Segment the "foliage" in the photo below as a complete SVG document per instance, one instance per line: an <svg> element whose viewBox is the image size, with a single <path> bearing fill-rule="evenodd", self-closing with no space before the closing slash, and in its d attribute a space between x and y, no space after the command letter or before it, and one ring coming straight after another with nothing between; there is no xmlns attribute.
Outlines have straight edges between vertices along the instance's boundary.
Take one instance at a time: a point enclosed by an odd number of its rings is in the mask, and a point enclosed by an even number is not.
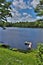
<svg viewBox="0 0 43 65"><path fill-rule="evenodd" d="M7 17L10 16L11 16L10 9L11 9L10 6L11 2L6 2L6 0L0 0L0 22L3 21L7 21Z"/></svg>
<svg viewBox="0 0 43 65"><path fill-rule="evenodd" d="M38 65L43 65L43 44L39 44L41 45L38 45L38 49L36 50L38 50L37 55L37 61Z"/></svg>
<svg viewBox="0 0 43 65"><path fill-rule="evenodd" d="M18 27L31 28L43 28L43 20L38 20L35 22L19 22L15 23L9 22L0 22L0 27L4 27L2 26L9 27Z"/></svg>
<svg viewBox="0 0 43 65"><path fill-rule="evenodd" d="M41 16L43 16L43 0L40 0L40 2L35 9L35 12L39 13L36 15Z"/></svg>

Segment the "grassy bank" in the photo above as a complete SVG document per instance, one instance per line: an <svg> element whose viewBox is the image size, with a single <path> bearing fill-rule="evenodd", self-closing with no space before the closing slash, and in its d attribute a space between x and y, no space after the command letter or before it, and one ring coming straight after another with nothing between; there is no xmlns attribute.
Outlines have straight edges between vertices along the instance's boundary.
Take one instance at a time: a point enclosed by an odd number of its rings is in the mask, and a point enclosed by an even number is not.
<svg viewBox="0 0 43 65"><path fill-rule="evenodd" d="M2 48L0 48L0 65L37 65L36 58L36 52L34 52L34 51L30 53L26 53L26 54L18 51L16 52L8 49Z"/></svg>
<svg viewBox="0 0 43 65"><path fill-rule="evenodd" d="M0 65L43 65L43 45L39 45L37 49L33 50L30 50L29 52L29 50L25 52L20 50L14 49L9 49L9 47L5 45L0 45ZM7 48L6 49L6 47L7 47Z"/></svg>

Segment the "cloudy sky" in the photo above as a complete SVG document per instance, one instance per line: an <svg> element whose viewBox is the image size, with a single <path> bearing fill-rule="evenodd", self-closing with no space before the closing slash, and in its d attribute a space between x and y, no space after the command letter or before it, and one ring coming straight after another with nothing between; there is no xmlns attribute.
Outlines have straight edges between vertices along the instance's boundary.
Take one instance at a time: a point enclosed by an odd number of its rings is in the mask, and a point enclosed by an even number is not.
<svg viewBox="0 0 43 65"><path fill-rule="evenodd" d="M34 11L34 7L35 9L38 3L39 5L39 0L12 0L14 1L10 0L6 0L8 1L12 1L12 6L11 4L12 12L11 10L12 16L12 18L8 18L8 21L16 22L19 21L17 22L22 21L32 21L36 20L37 17L35 12ZM39 17L38 16L38 18L39 18Z"/></svg>

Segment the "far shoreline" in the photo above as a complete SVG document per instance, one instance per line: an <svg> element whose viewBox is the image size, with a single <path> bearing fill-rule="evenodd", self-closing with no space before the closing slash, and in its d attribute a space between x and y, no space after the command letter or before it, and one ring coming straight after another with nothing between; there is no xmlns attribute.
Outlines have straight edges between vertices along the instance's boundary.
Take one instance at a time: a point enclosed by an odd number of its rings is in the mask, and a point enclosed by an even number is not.
<svg viewBox="0 0 43 65"><path fill-rule="evenodd" d="M6 28L30 28L35 29L33 28L38 29L43 29L43 27L4 27ZM0 28L4 28L2 27L0 27Z"/></svg>

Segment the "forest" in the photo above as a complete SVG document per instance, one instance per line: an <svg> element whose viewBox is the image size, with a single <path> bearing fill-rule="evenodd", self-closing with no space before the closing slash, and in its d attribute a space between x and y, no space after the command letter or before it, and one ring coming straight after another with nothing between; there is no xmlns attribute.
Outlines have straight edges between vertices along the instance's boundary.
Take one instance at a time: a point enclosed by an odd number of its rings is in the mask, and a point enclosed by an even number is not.
<svg viewBox="0 0 43 65"><path fill-rule="evenodd" d="M25 22L18 22L14 23L10 22L0 22L0 27L16 27L29 28L43 28L43 20L38 20L35 22L27 22L29 21Z"/></svg>

